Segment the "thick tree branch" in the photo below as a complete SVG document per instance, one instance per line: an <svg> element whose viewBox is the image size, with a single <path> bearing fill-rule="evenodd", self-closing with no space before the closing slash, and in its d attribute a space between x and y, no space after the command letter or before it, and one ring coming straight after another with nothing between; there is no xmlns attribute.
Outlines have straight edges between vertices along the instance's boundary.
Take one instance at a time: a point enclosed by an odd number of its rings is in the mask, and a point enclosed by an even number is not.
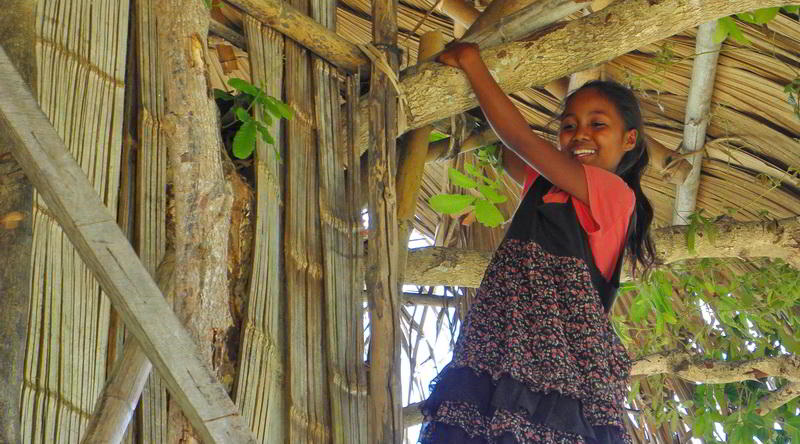
<svg viewBox="0 0 800 444"><path fill-rule="evenodd" d="M665 373L675 375L690 381L709 384L719 384L752 380L769 376L775 376L784 378L794 382L800 381L800 356L794 355L785 355L774 357L767 357L743 361L717 361L698 359L686 353L680 352L664 352L646 356L635 361L632 367L631 376L647 376Z"/></svg>
<svg viewBox="0 0 800 444"><path fill-rule="evenodd" d="M508 43L483 51L482 56L493 75L505 92L511 93L527 87L543 85L553 80L607 61L648 44L658 41L702 23L739 12L768 7L789 5L793 0L699 0L693 3L680 0L622 0L592 15L572 21L532 40ZM406 127L398 129L399 134L475 107L477 103L464 76L459 70L434 63L426 63L417 72L402 79L401 86L408 101ZM359 134L359 145L362 152L367 148L367 128L363 125ZM368 113L366 101L361 99L361 121L366 121Z"/></svg>
<svg viewBox="0 0 800 444"><path fill-rule="evenodd" d="M693 258L716 258L735 257L742 258L765 257L782 259L800 270L800 218L793 217L776 221L738 222L734 221L718 222L714 224L716 232L713 244L708 234L699 229L695 236L695 250L693 255L688 250L686 233L689 227L681 226L661 228L653 232L653 239L656 245L659 262L665 264ZM444 285L470 287L478 287L491 257L492 252L438 247L429 247L410 251L405 277L405 283L420 285ZM629 280L629 277L623 276L622 280Z"/></svg>

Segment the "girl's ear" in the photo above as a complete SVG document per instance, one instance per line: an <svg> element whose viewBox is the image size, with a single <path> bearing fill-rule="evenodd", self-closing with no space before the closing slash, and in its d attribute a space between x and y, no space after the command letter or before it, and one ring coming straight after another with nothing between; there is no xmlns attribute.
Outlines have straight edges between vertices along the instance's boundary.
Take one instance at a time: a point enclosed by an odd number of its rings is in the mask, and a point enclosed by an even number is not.
<svg viewBox="0 0 800 444"><path fill-rule="evenodd" d="M626 131L623 138L623 151L629 151L633 149L636 145L638 138L638 132L636 128Z"/></svg>

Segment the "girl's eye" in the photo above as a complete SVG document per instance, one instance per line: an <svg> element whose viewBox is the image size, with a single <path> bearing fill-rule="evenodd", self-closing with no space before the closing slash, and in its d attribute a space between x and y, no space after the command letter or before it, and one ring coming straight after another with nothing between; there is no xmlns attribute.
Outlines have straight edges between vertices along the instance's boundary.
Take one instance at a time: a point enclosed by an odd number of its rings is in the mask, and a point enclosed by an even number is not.
<svg viewBox="0 0 800 444"><path fill-rule="evenodd" d="M603 122L593 122L593 124L592 125L597 127L604 126L605 126L605 123Z"/></svg>
<svg viewBox="0 0 800 444"><path fill-rule="evenodd" d="M562 130L566 130L571 129L575 126L572 124L562 124Z"/></svg>

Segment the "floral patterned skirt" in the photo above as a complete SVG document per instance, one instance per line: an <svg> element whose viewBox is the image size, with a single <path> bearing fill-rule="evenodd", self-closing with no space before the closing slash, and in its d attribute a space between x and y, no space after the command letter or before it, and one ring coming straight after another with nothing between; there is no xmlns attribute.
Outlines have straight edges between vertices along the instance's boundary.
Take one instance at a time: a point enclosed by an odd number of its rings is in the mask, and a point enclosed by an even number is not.
<svg viewBox="0 0 800 444"><path fill-rule="evenodd" d="M630 359L613 330L592 282L588 266L579 258L549 254L535 242L508 239L501 244L486 272L475 302L464 321L452 361L431 384L431 394L421 407L426 421L420 439L420 443L563 443L618 444L631 442L621 421L630 368Z"/></svg>

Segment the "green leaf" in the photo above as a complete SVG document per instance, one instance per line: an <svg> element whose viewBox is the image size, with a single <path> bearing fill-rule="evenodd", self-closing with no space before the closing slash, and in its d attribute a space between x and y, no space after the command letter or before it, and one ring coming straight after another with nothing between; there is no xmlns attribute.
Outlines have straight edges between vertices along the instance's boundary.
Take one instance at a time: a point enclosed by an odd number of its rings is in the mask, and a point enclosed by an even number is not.
<svg viewBox="0 0 800 444"><path fill-rule="evenodd" d="M640 322L647 317L648 314L651 310L651 305L649 300L644 294L640 293L635 299L630 309L631 320L636 323Z"/></svg>
<svg viewBox="0 0 800 444"><path fill-rule="evenodd" d="M452 184L465 188L469 189L476 188L479 184L477 182L463 174L455 168L450 167L448 170L448 175L450 179Z"/></svg>
<svg viewBox="0 0 800 444"><path fill-rule="evenodd" d="M261 93L259 88L242 79L238 78L230 78L227 83L230 86L237 90L245 93L250 95L254 97L259 95Z"/></svg>
<svg viewBox="0 0 800 444"><path fill-rule="evenodd" d="M264 126L259 124L257 128L261 136L265 143L272 145L274 145L275 141L271 134L270 133L268 128Z"/></svg>
<svg viewBox="0 0 800 444"><path fill-rule="evenodd" d="M719 44L723 42L727 38L728 32L727 28L720 23L721 19L718 22L713 35L713 41L715 44Z"/></svg>
<svg viewBox="0 0 800 444"><path fill-rule="evenodd" d="M800 14L800 5L790 5L782 8L783 10L784 11L790 14Z"/></svg>
<svg viewBox="0 0 800 444"><path fill-rule="evenodd" d="M270 96L265 96L266 101L272 105L267 107L276 117L283 118L287 120L291 120L293 116L293 112L291 108L285 103Z"/></svg>
<svg viewBox="0 0 800 444"><path fill-rule="evenodd" d="M255 122L249 121L243 124L237 132L233 140L233 148L232 148L234 156L240 159L244 159L248 157L253 153L255 146L255 142L257 134L257 128Z"/></svg>
<svg viewBox="0 0 800 444"><path fill-rule="evenodd" d="M485 198L491 202L496 204L498 203L502 203L507 201L507 197L499 193L490 187L485 185L478 185L478 190Z"/></svg>
<svg viewBox="0 0 800 444"><path fill-rule="evenodd" d="M235 110L235 114L238 120L244 123L252 121L252 117L250 115L245 109L241 107L237 107Z"/></svg>
<svg viewBox="0 0 800 444"><path fill-rule="evenodd" d="M482 177L483 175L475 166L469 163L465 163L464 168L467 173L473 176L478 177Z"/></svg>
<svg viewBox="0 0 800 444"><path fill-rule="evenodd" d="M473 196L470 196L458 194L440 194L432 197L429 201L429 203L434 210L440 213L447 214L457 214L461 212L474 202L477 199Z"/></svg>
<svg viewBox="0 0 800 444"><path fill-rule="evenodd" d="M266 110L262 109L261 118L261 119L267 126L271 126L273 123L273 119L272 117Z"/></svg>
<svg viewBox="0 0 800 444"><path fill-rule="evenodd" d="M437 131L432 131L429 135L428 141L430 142L434 142L448 138L448 136Z"/></svg>
<svg viewBox="0 0 800 444"><path fill-rule="evenodd" d="M216 99L220 100L229 101L234 100L234 96L227 92L223 90L215 88L213 91L214 97Z"/></svg>
<svg viewBox="0 0 800 444"><path fill-rule="evenodd" d="M742 44L750 44L749 40L745 37L741 30L736 23L731 17L725 17L718 20L718 27L724 27L727 35L730 35L733 39ZM715 34L716 37L716 31Z"/></svg>
<svg viewBox="0 0 800 444"><path fill-rule="evenodd" d="M757 24L764 24L772 20L779 13L780 7L772 7L770 8L762 8L752 12L754 16Z"/></svg>
<svg viewBox="0 0 800 444"><path fill-rule="evenodd" d="M505 219L500 211L490 201L483 199L477 199L475 202L475 215L477 220L484 225L491 228L498 226L503 223Z"/></svg>

